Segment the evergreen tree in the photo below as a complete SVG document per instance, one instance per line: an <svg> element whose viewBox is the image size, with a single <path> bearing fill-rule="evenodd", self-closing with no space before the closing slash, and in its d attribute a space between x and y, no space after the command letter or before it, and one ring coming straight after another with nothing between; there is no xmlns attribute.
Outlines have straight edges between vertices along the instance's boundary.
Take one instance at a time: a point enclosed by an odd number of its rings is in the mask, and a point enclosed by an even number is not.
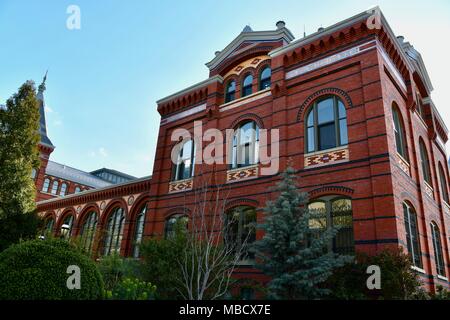
<svg viewBox="0 0 450 320"><path fill-rule="evenodd" d="M325 227L319 231L315 228L310 228L311 221L324 221L308 210L308 194L300 192L296 186L294 169L288 168L282 175L282 179L274 190L279 192L279 197L274 201L270 201L266 204L265 213L265 222L260 226L265 232L264 237L255 243L252 249L256 255L258 268L271 277L268 287L269 297L276 299L317 299L329 293L322 285L332 274L333 270L353 260L353 257L337 255L329 250L331 242L337 232L336 228L329 228Z"/></svg>
<svg viewBox="0 0 450 320"><path fill-rule="evenodd" d="M18 92L8 99L5 106L0 109L0 222L3 226L10 221L16 222L22 219L15 215L26 214L30 214L30 219L35 220L31 213L35 210L35 198L36 194L34 182L31 177L32 169L39 167L39 153L38 149L39 137L39 108L33 81L28 81L19 88ZM24 234L21 230L17 230L17 234L16 238ZM9 239L14 238L14 235L9 234ZM24 232L28 234L29 230Z"/></svg>

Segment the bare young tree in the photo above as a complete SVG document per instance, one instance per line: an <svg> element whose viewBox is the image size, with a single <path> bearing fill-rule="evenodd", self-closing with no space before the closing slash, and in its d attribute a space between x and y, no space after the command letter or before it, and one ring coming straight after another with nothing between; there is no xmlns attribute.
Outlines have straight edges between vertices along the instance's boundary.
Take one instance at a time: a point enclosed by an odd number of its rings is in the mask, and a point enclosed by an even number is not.
<svg viewBox="0 0 450 320"><path fill-rule="evenodd" d="M253 226L246 226L247 233L243 234L241 229L239 240L232 232L238 227L235 215L227 215L226 208L229 190L224 190L219 187L210 187L209 183L204 183L195 193L195 206L189 218L189 231L187 235L187 243L184 255L180 256L178 261L182 271L182 284L179 290L181 295L188 300L202 300L207 299L214 300L222 298L228 291L233 273L243 259L247 257L248 242Z"/></svg>

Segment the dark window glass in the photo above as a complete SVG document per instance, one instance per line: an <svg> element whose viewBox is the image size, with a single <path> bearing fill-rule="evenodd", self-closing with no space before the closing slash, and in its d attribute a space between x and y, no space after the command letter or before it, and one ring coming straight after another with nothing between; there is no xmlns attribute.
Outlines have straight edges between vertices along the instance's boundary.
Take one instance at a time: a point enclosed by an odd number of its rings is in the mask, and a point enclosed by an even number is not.
<svg viewBox="0 0 450 320"><path fill-rule="evenodd" d="M181 180L188 179L194 176L195 158L195 144L192 139L183 144L179 151L178 155L177 162L174 166L173 179L175 181Z"/></svg>
<svg viewBox="0 0 450 320"><path fill-rule="evenodd" d="M412 207L405 203L403 203L404 215L405 228L406 232L407 246L408 251L411 257L412 262L417 268L422 268L422 264L420 244L418 231L417 224L417 218L415 210Z"/></svg>
<svg viewBox="0 0 450 320"><path fill-rule="evenodd" d="M136 222L135 229L133 247L133 257L137 259L140 255L140 244L141 246L144 231L145 221L145 217L147 209L147 204L145 204L141 209L139 213L136 218Z"/></svg>
<svg viewBox="0 0 450 320"><path fill-rule="evenodd" d="M432 186L431 175L429 159L428 155L427 150L423 141L424 140L420 140L420 145L421 163L422 169L425 181L431 186Z"/></svg>
<svg viewBox="0 0 450 320"><path fill-rule="evenodd" d="M307 115L306 122L306 153L325 150L348 144L348 139L347 118L345 106L339 98L334 96L316 101L311 108Z"/></svg>
<svg viewBox="0 0 450 320"><path fill-rule="evenodd" d="M442 194L442 198L448 205L449 203L449 197L447 180L442 166L443 165L439 164L439 170L441 189Z"/></svg>
<svg viewBox="0 0 450 320"><path fill-rule="evenodd" d="M398 107L394 104L392 111L393 113L393 120L394 124L393 124L396 143L397 152L406 160L408 160L407 150L406 145L403 123L401 120L400 113L399 115Z"/></svg>
<svg viewBox="0 0 450 320"><path fill-rule="evenodd" d="M96 212L90 211L92 212L89 212L81 228L80 234L81 236L81 243L84 250L91 253L94 240L97 224L98 220Z"/></svg>
<svg viewBox="0 0 450 320"><path fill-rule="evenodd" d="M443 257L441 240L440 236L440 232L438 227L434 222L431 224L432 236L434 250L435 260L437 272L438 275L445 277L445 265Z"/></svg>
<svg viewBox="0 0 450 320"><path fill-rule="evenodd" d="M236 86L236 82L233 80L234 81L230 81L227 86L226 91L225 99L225 103L229 102L235 99Z"/></svg>
<svg viewBox="0 0 450 320"><path fill-rule="evenodd" d="M252 92L252 88L253 76L250 74L245 77L243 82L242 85L242 97L244 97L251 94Z"/></svg>
<svg viewBox="0 0 450 320"><path fill-rule="evenodd" d="M255 255L248 250L249 246L256 241L256 209L252 207L242 206L231 209L227 212L225 222L225 244L235 253L241 252L241 259L245 260L246 258L253 259Z"/></svg>
<svg viewBox="0 0 450 320"><path fill-rule="evenodd" d="M166 220L165 227L165 239L169 239L173 238L176 234L176 227L178 223L185 225L186 230L188 226L188 217L184 215L174 215L172 216Z"/></svg>
<svg viewBox="0 0 450 320"><path fill-rule="evenodd" d="M240 125L235 131L233 138L232 162L231 169L253 165L258 163L259 155L259 128L255 121L249 121Z"/></svg>
<svg viewBox="0 0 450 320"><path fill-rule="evenodd" d="M54 222L55 222L53 218L48 218L45 225L45 234L48 235L52 234L53 230Z"/></svg>
<svg viewBox="0 0 450 320"><path fill-rule="evenodd" d="M66 225L68 227L68 231L66 236L65 237L66 239L70 238L72 231L73 224L74 218L75 217L71 214L69 214L64 220L62 224L62 225ZM62 230L58 230L59 232Z"/></svg>
<svg viewBox="0 0 450 320"><path fill-rule="evenodd" d="M265 67L261 73L260 78L260 84L259 89L262 90L267 88L271 86L271 70L269 66Z"/></svg>
<svg viewBox="0 0 450 320"><path fill-rule="evenodd" d="M110 215L107 222L106 229L106 235L104 245L104 256L115 254L120 254L121 245L122 241L123 233L123 228L125 219L124 216L123 209L117 206Z"/></svg>

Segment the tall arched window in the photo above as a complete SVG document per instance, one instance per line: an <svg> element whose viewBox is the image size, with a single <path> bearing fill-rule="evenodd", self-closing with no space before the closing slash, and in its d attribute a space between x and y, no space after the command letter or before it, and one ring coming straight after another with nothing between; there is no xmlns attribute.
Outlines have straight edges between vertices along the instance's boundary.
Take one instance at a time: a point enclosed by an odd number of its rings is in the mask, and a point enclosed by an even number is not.
<svg viewBox="0 0 450 320"><path fill-rule="evenodd" d="M60 191L59 195L61 196L65 196L66 194L67 189L67 185L66 183L62 183L60 190Z"/></svg>
<svg viewBox="0 0 450 320"><path fill-rule="evenodd" d="M406 232L407 248L414 266L422 269L422 264L420 244L418 228L416 211L412 206L407 203L403 203L404 217L405 228Z"/></svg>
<svg viewBox="0 0 450 320"><path fill-rule="evenodd" d="M171 180L176 181L181 180L188 179L194 176L195 160L195 154L196 150L194 140L190 140L185 142L179 150L177 158L177 163L173 167L173 171L172 173L173 179Z"/></svg>
<svg viewBox="0 0 450 320"><path fill-rule="evenodd" d="M353 228L352 205L351 200L349 199L338 196L327 196L315 200L309 204L308 208L311 215L310 223L310 228L319 230L323 230L329 228L338 228L337 234L330 245L333 252L341 254L350 254L354 253L354 237Z"/></svg>
<svg viewBox="0 0 450 320"><path fill-rule="evenodd" d="M236 87L236 82L233 80L229 82L226 88L225 99L225 103L232 101L235 99Z"/></svg>
<svg viewBox="0 0 450 320"><path fill-rule="evenodd" d="M59 184L59 182L55 180L54 180L52 184L51 190L51 194L56 195L58 190Z"/></svg>
<svg viewBox="0 0 450 320"><path fill-rule="evenodd" d="M176 227L178 223L183 224L187 229L188 222L188 218L186 215L180 214L176 214L171 216L166 220L165 225L165 238L168 239L172 239L176 234Z"/></svg>
<svg viewBox="0 0 450 320"><path fill-rule="evenodd" d="M254 207L244 206L238 206L227 211L225 219L225 228L224 239L225 243L233 252L241 252L241 257L244 261L247 258L254 259L254 254L248 251L249 246L256 241L256 210Z"/></svg>
<svg viewBox="0 0 450 320"><path fill-rule="evenodd" d="M121 207L117 207L112 210L112 212L108 218L106 226L106 232L104 246L104 251L103 253L105 256L113 254L120 254L121 245L122 241L123 233L123 229L125 220L124 211Z"/></svg>
<svg viewBox="0 0 450 320"><path fill-rule="evenodd" d="M250 95L252 92L252 87L253 77L251 74L247 74L249 75L246 75L242 83L242 97L244 97Z"/></svg>
<svg viewBox="0 0 450 320"><path fill-rule="evenodd" d="M405 160L408 160L407 145L406 146L405 133L402 118L400 115L398 107L394 104L392 109L393 117L393 124L396 143L396 147L398 154L402 156Z"/></svg>
<svg viewBox="0 0 450 320"><path fill-rule="evenodd" d="M439 173L442 196L442 199L448 204L450 203L449 198L448 186L446 177L441 163L439 163Z"/></svg>
<svg viewBox="0 0 450 320"><path fill-rule="evenodd" d="M432 183L430 166L428 154L426 147L422 139L420 139L419 143L420 147L421 165L425 181L432 187Z"/></svg>
<svg viewBox="0 0 450 320"><path fill-rule="evenodd" d="M441 240L440 232L438 227L436 223L432 222L431 224L432 238L434 250L435 260L437 272L437 274L444 277L446 276L445 271L445 265L443 255Z"/></svg>
<svg viewBox="0 0 450 320"><path fill-rule="evenodd" d="M68 227L68 231L65 237L66 239L70 238L72 231L73 224L74 218L73 214L68 214L64 219L61 226L64 225L66 225ZM57 231L60 232L60 230Z"/></svg>
<svg viewBox="0 0 450 320"><path fill-rule="evenodd" d="M268 66L266 66L262 71L260 74L259 85L259 90L262 90L267 88L271 86L271 68Z"/></svg>
<svg viewBox="0 0 450 320"><path fill-rule="evenodd" d="M346 111L344 104L337 96L328 96L328 97L317 100L310 109L306 117L306 149L307 153L325 150L348 144L347 122Z"/></svg>
<svg viewBox="0 0 450 320"><path fill-rule="evenodd" d="M233 140L232 150L231 155L231 168L233 169L253 165L258 163L259 159L259 128L255 121L248 121L240 124L234 133Z"/></svg>
<svg viewBox="0 0 450 320"><path fill-rule="evenodd" d="M132 254L134 258L138 258L140 255L140 244L141 246L144 231L145 221L145 217L147 210L147 204L144 204L139 212L136 217L135 222L135 226L133 244L133 249Z"/></svg>
<svg viewBox="0 0 450 320"><path fill-rule="evenodd" d="M53 233L53 229L55 220L51 217L50 217L46 220L45 224L45 228L44 233L48 235Z"/></svg>
<svg viewBox="0 0 450 320"><path fill-rule="evenodd" d="M84 221L81 227L80 236L81 234L81 242L82 246L86 252L91 252L92 250L94 240L97 226L98 218L97 213L93 211L90 211L86 216Z"/></svg>
<svg viewBox="0 0 450 320"><path fill-rule="evenodd" d="M43 192L47 193L49 190L50 180L49 178L45 178L42 189L42 193Z"/></svg>

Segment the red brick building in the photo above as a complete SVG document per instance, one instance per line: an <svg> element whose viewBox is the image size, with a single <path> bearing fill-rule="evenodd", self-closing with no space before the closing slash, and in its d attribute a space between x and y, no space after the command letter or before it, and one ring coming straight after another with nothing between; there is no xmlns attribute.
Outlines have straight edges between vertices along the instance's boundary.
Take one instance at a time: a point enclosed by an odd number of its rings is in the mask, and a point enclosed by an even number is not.
<svg viewBox="0 0 450 320"><path fill-rule="evenodd" d="M311 208L327 214L327 225L335 224L343 227L333 243L334 250L345 252L362 251L375 254L384 248L402 246L410 253L417 271L428 290L434 290L437 284L449 287L449 240L450 225L449 174L445 144L448 139L448 130L430 96L433 88L420 54L411 44L396 36L379 10L365 12L296 40L281 20L273 31L254 31L248 26L207 64L211 74L208 79L158 101L157 109L161 117L153 175L146 178L39 202L38 207L42 215L55 223L52 230L57 233L67 217L73 216L72 235L81 235L90 230L104 230L107 235L101 246L102 254L118 252L126 256L138 256L138 244L145 236L168 233L176 219L190 214L196 205L195 194L204 182L227 190L226 209L230 213L240 206L239 222L242 230L251 221L261 222L262 210L267 200L277 196L269 190L280 179L278 174L262 174L266 165L259 162L260 131L277 129L279 133L279 171L284 170L289 161L297 172L299 187L310 194ZM174 130L182 128L194 133L194 121L202 125L203 132L217 127L226 137L226 129L242 128L231 138L229 145L216 141L230 161L223 164L195 163L207 144L186 142L178 153L180 164L174 164L170 156L178 142L171 139ZM261 278L259 272L247 264L237 271L238 277ZM276 141L269 139L267 150L276 150ZM262 237L261 231L256 231L255 238ZM90 247L93 235L85 241Z"/></svg>

